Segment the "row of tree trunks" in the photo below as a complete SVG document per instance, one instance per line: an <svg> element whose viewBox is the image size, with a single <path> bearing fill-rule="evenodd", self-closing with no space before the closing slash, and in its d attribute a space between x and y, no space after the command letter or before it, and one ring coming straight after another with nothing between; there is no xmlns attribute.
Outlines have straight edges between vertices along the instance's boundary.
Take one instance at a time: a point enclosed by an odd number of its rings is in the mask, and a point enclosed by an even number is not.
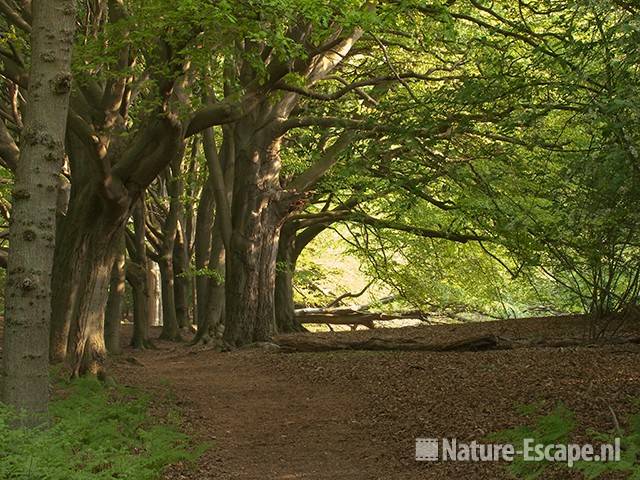
<svg viewBox="0 0 640 480"><path fill-rule="evenodd" d="M198 328L194 343L210 344L218 347L222 347L222 337L224 326L225 304L225 268L226 252L224 234L228 227L223 224L229 221L228 205L230 204L233 185L235 158L235 146L232 128L224 127L222 131L223 140L218 151L213 132L210 128L203 135L203 145L207 166L207 179L199 205L196 222L195 247L196 267L200 273L196 276L198 316Z"/></svg>
<svg viewBox="0 0 640 480"><path fill-rule="evenodd" d="M198 334L201 338L219 337L224 315L224 341L232 347L269 339L276 331L276 265L280 228L309 183L286 191L280 181L280 147L286 130L283 126L297 105L298 95L290 92L277 99L266 91L251 101L251 108L233 120L232 128L223 128L223 161L207 159L212 181L204 190L199 210L195 249L196 267ZM113 130L108 130L91 146L85 137L70 155L72 159L72 192L69 210L57 243L62 251L56 258L58 291L54 300L54 322L58 323L52 334L53 359L60 360L73 353L75 373L96 371L104 354L103 327L108 288L116 252L113 242L129 217L133 205L157 176L184 146L185 134L191 135L170 111L171 90L179 97L180 88L166 79L159 79L166 98L148 126L140 130L127 145L119 144L118 136L110 137L120 124L111 116ZM177 289L174 271L178 215L170 215L170 225L165 225L158 258L163 280L164 338L179 339L179 326L186 319L178 320L178 304L184 309L184 301L176 301L176 290L186 291L183 284ZM330 50L310 59L306 66L300 65L310 85L329 74L346 56L361 32L346 36ZM142 318L149 318L150 307L143 316L143 296L149 297L149 283L133 267L126 272L134 291L134 345L145 347L148 340ZM246 94L251 93L252 78L262 75L246 63ZM124 158L117 161L107 156L112 143L124 150ZM145 272L144 247L136 240L139 259L131 262ZM275 64L274 82L281 73ZM224 283L217 278L224 267ZM285 330L299 329L292 322ZM219 248L217 236L221 236L223 247ZM228 121L223 113L219 125ZM188 254L182 263L184 273Z"/></svg>
<svg viewBox="0 0 640 480"><path fill-rule="evenodd" d="M224 342L233 347L269 339L277 332L276 269L280 230L288 214L300 206L296 204L310 184L307 180L287 191L280 182L280 147L286 130L283 126L297 105L298 95L290 92L274 101L270 93L261 93L243 116L234 119L233 126L223 128L223 153L213 163L207 157L211 180L202 194L196 231L195 252L197 273L196 277L198 332L199 339L219 338L224 317ZM109 289L115 260L118 253L115 242L132 212L133 206L162 169L184 149L185 134L191 135L170 111L171 92L181 91L172 82L162 80L164 100L148 126L140 130L130 141L110 136L124 126L111 111L106 117L112 131L101 125L88 125L105 133L87 138L76 132L70 152L73 173L71 198L67 215L62 219L57 242L51 342L51 356L54 362L72 356L74 374L98 373L105 353L104 318ZM180 250L177 241L180 222L176 195L172 195L170 214L164 227L157 258L162 275L164 320L163 337L174 341L180 337L180 325L186 323L185 283L176 286L176 253L178 248L182 274L188 269L190 243L186 240ZM139 220L136 208L134 249L138 252L126 274L134 293L134 346L148 347L148 329L150 288L144 238L145 214ZM329 74L346 56L361 32L345 37L330 50L310 60L302 70L310 85ZM300 330L291 314L292 297L290 291L280 298L288 310L281 318L281 330ZM110 144L115 152L125 152L118 162L109 156ZM290 288L293 269L283 284ZM321 171L330 167L333 161L314 169ZM223 114L218 124L228 122ZM224 283L217 275L224 271ZM252 67L243 65L248 74ZM252 83L249 73L247 85Z"/></svg>

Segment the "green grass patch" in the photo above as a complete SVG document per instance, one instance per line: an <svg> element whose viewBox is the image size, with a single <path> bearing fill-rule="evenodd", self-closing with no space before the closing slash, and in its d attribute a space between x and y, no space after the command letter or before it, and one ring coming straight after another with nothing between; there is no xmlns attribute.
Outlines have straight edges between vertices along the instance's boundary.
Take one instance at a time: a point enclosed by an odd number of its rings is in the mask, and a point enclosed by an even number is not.
<svg viewBox="0 0 640 480"><path fill-rule="evenodd" d="M173 414L160 418L152 418L149 413L149 397L134 389L122 387L105 388L103 384L93 379L81 379L58 385L57 393L50 407L51 421L49 426L35 429L14 429L9 426L15 423L15 414L6 406L0 403L0 478L4 480L79 480L124 479L147 480L157 479L168 465L180 462L194 462L207 447L193 448L188 437L179 431L177 415Z"/></svg>

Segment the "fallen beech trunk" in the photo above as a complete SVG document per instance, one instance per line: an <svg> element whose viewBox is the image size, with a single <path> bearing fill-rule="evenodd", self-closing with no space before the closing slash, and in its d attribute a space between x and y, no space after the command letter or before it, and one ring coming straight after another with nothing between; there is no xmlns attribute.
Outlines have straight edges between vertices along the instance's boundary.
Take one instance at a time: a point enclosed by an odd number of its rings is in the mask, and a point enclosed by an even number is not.
<svg viewBox="0 0 640 480"><path fill-rule="evenodd" d="M374 329L373 321L385 321L401 319L422 319L422 313L415 311L392 314L379 313L346 308L308 308L296 310L295 315L297 321L302 324L354 325L363 325Z"/></svg>
<svg viewBox="0 0 640 480"><path fill-rule="evenodd" d="M596 342L573 338L534 339L528 338L510 339L493 335L487 335L472 337L448 343L432 343L419 339L389 339L374 337L364 340L357 340L345 338L330 338L323 336L301 335L278 336L275 340L283 352L315 352L349 350L389 351L463 352L471 352L493 350L505 350L521 348L558 348L629 344L640 344L640 337L629 337L610 339Z"/></svg>
<svg viewBox="0 0 640 480"><path fill-rule="evenodd" d="M511 343L499 337L492 335L480 336L446 344L434 344L419 340L405 339L387 339L375 337L362 341L347 339L341 339L307 335L303 336L290 335L276 338L276 342L284 352L315 352L341 350L379 350L383 351L392 350L415 351L475 351L502 348L502 345L510 349Z"/></svg>

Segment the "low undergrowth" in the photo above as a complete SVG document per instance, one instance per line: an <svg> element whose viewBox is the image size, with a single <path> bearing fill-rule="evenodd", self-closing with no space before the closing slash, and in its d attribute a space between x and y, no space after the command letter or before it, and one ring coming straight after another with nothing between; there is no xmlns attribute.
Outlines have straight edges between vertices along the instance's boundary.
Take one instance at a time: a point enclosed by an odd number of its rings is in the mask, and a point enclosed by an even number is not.
<svg viewBox="0 0 640 480"><path fill-rule="evenodd" d="M170 464L193 461L201 455L203 448L192 448L188 437L179 431L175 415L166 415L162 418L152 418L149 412L149 397L135 390L122 387L105 388L99 381L91 379L82 379L60 384L50 407L51 423L46 427L31 429L14 429L9 426L15 423L15 414L0 403L0 479L7 480L92 480L110 479L154 480L160 477L164 469Z"/></svg>
<svg viewBox="0 0 640 480"><path fill-rule="evenodd" d="M613 445L619 438L620 452L618 459L610 458L603 460L590 458L590 460L578 459L570 463L561 455L550 461L546 459L525 459L521 453L507 467L510 473L517 479L526 480L545 479L548 469L559 470L566 469L579 471L585 479L624 478L630 480L640 480L640 414L633 414L627 421L624 428L619 425L617 418L613 414L614 426L610 431L604 432L586 429L587 438L586 443L594 446L594 453L598 454L601 445ZM539 406L534 405L521 407L523 414L533 415L533 421L529 424L502 431L490 436L490 440L520 446L528 439L532 439L534 444L549 446L561 446L570 444L575 432L580 427L572 411L560 404L549 413L543 414L538 412ZM553 448L552 452L563 454L562 450Z"/></svg>

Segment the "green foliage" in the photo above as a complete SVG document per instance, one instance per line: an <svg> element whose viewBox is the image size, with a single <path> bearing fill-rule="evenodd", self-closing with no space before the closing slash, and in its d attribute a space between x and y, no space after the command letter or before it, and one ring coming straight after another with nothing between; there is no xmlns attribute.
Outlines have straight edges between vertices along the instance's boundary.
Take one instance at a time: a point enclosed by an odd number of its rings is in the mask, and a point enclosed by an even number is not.
<svg viewBox="0 0 640 480"><path fill-rule="evenodd" d="M185 277L189 278L194 277L206 277L212 279L220 284L224 284L224 274L216 270L205 268L197 269L193 268L179 275L179 277Z"/></svg>
<svg viewBox="0 0 640 480"><path fill-rule="evenodd" d="M577 425L573 414L565 405L559 404L548 414L538 416L530 426L520 426L491 435L489 440L515 445L518 450L525 439L532 439L538 444L546 445L567 443L570 435ZM517 478L524 480L531 480L539 478L552 464L548 462L537 462L525 461L522 456L517 456L512 463L508 466L508 470ZM533 405L520 409L526 410L529 415L538 410L538 406Z"/></svg>
<svg viewBox="0 0 640 480"><path fill-rule="evenodd" d="M588 429L589 440L581 443L592 443L596 448L603 444L613 444L616 437L620 439L621 450L619 461L576 461L572 468L583 473L586 479L608 478L602 476L614 472L622 472L630 480L640 479L640 414L633 414L627 423L628 427L625 431L598 432ZM533 439L536 443L545 445L560 444L566 444L579 426L576 421L574 414L561 403L552 411L545 415L539 414L535 417L530 425L517 427L499 432L490 436L490 440L505 443L509 443L518 446L523 444L524 439ZM547 469L570 468L560 463L526 461L519 455L507 468L514 477L525 480L531 480L543 478ZM531 416L539 412L540 405L521 406L521 414Z"/></svg>
<svg viewBox="0 0 640 480"><path fill-rule="evenodd" d="M410 234L385 232L383 241L375 248L369 247L367 259L378 277L394 287L412 306L426 312L432 311L451 314L478 314L491 317L512 318L527 316L540 307L553 311L571 311L574 307L553 282L541 276L536 276L531 272L521 273L515 278L501 265L492 258L478 244L462 244L440 239L412 238ZM505 257L504 261L509 262L504 251L496 251L496 247L486 247Z"/></svg>
<svg viewBox="0 0 640 480"><path fill-rule="evenodd" d="M543 19L533 16L528 22L536 22L555 32L553 41L525 55L521 48L510 48L505 55L512 57L509 63L490 49L479 50L477 54L487 65L484 72L496 71L489 76L503 91L501 101L507 100L512 108L496 129L487 125L482 128L486 134L499 133L502 141L485 143L473 148L481 155L471 168L462 167L454 173L455 182L466 186L458 202L484 231L496 235L523 268L542 272L565 290L586 311L601 317L636 303L640 292L638 242L640 222L637 205L640 200L636 125L639 119L636 33L637 19L608 2L586 2L580 5L560 4L559 14ZM553 77L563 78L561 83L548 82ZM561 56L545 51L550 47ZM511 14L506 6L504 15Z"/></svg>
<svg viewBox="0 0 640 480"><path fill-rule="evenodd" d="M352 213L448 234L469 233L491 238L485 245L453 243L362 224L353 218L338 229L368 267L367 273L393 286L408 302L424 310L477 311L500 317L526 315L528 307L545 306L567 311L580 310L605 315L637 302L640 294L640 217L637 206L640 199L638 142L640 129L639 65L640 24L634 9L612 0L580 2L452 2L333 0L181 0L126 1L121 12L111 5L107 18L82 5L74 71L81 98L95 95L93 84L101 85L123 76L131 78L132 100L118 134L121 141L147 123L165 100L161 87L190 71L172 110L184 117L201 106L205 95L230 101L248 92L264 94L262 109L289 95L283 85L317 93L298 97L290 117L337 119L333 126L308 126L288 131L282 138L280 182L282 186L320 160L327 149L343 132L345 121L357 123L353 140L338 156L339 162L313 187L316 201L304 213L316 214L323 208L356 199ZM326 256L328 248L303 253L296 276L297 300L322 306L338 292L359 290L359 282L332 265L319 265L312 257ZM310 81L306 74L308 57L357 28L363 32L354 49L326 79ZM184 206L196 201L206 168L202 155L196 155L197 167L185 181ZM10 28L0 41L4 51L11 45L28 59L25 34ZM225 280L219 272L203 269L183 274Z"/></svg>
<svg viewBox="0 0 640 480"><path fill-rule="evenodd" d="M131 389L119 387L114 389L107 389L95 379L81 379L66 385L60 396L51 403L50 410L53 419L50 426L36 429L13 429L9 426L15 417L6 406L0 405L0 478L8 480L93 480L121 478L140 480L152 480L158 478L165 467L172 463L195 460L203 452L202 448L193 450L189 445L188 437L178 431L175 422L167 420L160 424L148 416L148 398Z"/></svg>
<svg viewBox="0 0 640 480"><path fill-rule="evenodd" d="M619 436L621 444L621 457L619 462L580 462L576 464L576 468L580 469L585 475L586 479L595 479L607 474L609 472L623 472L628 475L628 480L636 480L640 479L640 414L635 414L629 419L627 431L623 432L615 432L615 434L594 432L593 434L599 441L606 442L612 442L613 436Z"/></svg>
<svg viewBox="0 0 640 480"><path fill-rule="evenodd" d="M364 266L357 256L351 254L345 246L339 233L333 230L326 230L305 248L298 260L294 277L294 299L296 303L308 307L323 307L327 305L340 295L349 292L359 292L369 283ZM366 303L389 294L388 287L374 284L360 297L346 299L344 304L355 304Z"/></svg>

